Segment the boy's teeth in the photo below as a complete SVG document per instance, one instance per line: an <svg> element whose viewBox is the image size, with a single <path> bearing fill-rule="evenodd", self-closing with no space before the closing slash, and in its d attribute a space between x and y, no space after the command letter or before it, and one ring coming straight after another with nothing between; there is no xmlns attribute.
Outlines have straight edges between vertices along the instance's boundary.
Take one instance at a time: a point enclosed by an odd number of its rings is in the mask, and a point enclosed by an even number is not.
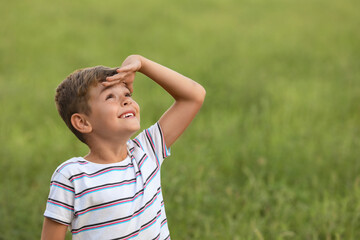
<svg viewBox="0 0 360 240"><path fill-rule="evenodd" d="M124 114L120 117L125 118L126 118L134 116L134 114L132 113L128 113Z"/></svg>

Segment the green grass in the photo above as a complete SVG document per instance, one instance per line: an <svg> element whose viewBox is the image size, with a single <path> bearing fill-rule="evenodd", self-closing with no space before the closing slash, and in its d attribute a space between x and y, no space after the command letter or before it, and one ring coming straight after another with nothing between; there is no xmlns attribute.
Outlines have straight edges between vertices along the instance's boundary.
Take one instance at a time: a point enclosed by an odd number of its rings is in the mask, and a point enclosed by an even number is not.
<svg viewBox="0 0 360 240"><path fill-rule="evenodd" d="M311 0L283 0L163 1L61 1L15 1L2 2L0 32L0 177L0 239L39 239L51 174L60 163L71 157L85 155L87 148L74 138L58 116L53 101L55 88L69 73L78 68L96 65L118 66L128 54L138 53L172 68L200 82L207 90L206 102L194 122L172 149L172 155L162 167L162 181L169 225L173 239L310 239L360 239L360 30L359 0ZM142 110L142 127L154 122L171 103L171 99L149 80L138 74L134 95Z"/></svg>

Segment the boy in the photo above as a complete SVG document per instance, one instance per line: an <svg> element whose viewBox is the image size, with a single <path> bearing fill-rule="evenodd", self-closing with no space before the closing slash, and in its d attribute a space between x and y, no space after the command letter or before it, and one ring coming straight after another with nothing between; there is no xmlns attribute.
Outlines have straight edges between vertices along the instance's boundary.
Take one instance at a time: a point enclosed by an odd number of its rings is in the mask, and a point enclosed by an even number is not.
<svg viewBox="0 0 360 240"><path fill-rule="evenodd" d="M55 99L59 113L67 125L76 136L89 147L89 153L84 157L75 157L61 164L53 175L46 209L41 239L64 239L68 227L70 228L74 239L170 239L160 184L160 166L164 158L169 155L169 148L186 129L199 110L205 98L205 90L201 85L176 72L138 55L128 56L119 69L113 69L100 66L79 70L68 76L58 87ZM140 72L156 82L174 98L175 102L154 125L140 133L134 140L128 139L140 129L140 108L131 97L135 72Z"/></svg>

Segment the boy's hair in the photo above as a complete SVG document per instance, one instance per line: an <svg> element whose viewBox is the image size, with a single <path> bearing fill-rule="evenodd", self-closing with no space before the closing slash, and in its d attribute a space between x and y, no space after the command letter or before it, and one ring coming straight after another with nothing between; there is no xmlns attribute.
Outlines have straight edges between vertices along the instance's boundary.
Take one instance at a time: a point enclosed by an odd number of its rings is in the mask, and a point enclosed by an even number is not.
<svg viewBox="0 0 360 240"><path fill-rule="evenodd" d="M60 115L70 130L75 134L78 139L84 143L86 143L83 134L76 130L71 123L71 116L75 113L83 113L87 115L91 114L91 109L88 103L89 97L88 93L90 88L97 85L98 83L106 81L106 77L111 76L117 74L116 69L118 68L112 68L101 66L97 66L93 67L87 68L77 70L72 73L64 80L61 83L56 90L55 100L57 109Z"/></svg>

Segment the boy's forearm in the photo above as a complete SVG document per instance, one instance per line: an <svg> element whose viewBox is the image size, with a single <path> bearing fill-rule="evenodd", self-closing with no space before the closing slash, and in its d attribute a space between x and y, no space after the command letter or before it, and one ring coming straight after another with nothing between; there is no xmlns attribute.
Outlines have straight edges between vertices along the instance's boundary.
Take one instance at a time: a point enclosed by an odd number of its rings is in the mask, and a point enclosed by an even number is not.
<svg viewBox="0 0 360 240"><path fill-rule="evenodd" d="M202 103L204 99L205 95L205 89L201 85L194 81L180 74L175 71L168 68L152 61L141 56L140 55L141 63L141 68L139 71L150 78L162 87L177 101L192 101Z"/></svg>

